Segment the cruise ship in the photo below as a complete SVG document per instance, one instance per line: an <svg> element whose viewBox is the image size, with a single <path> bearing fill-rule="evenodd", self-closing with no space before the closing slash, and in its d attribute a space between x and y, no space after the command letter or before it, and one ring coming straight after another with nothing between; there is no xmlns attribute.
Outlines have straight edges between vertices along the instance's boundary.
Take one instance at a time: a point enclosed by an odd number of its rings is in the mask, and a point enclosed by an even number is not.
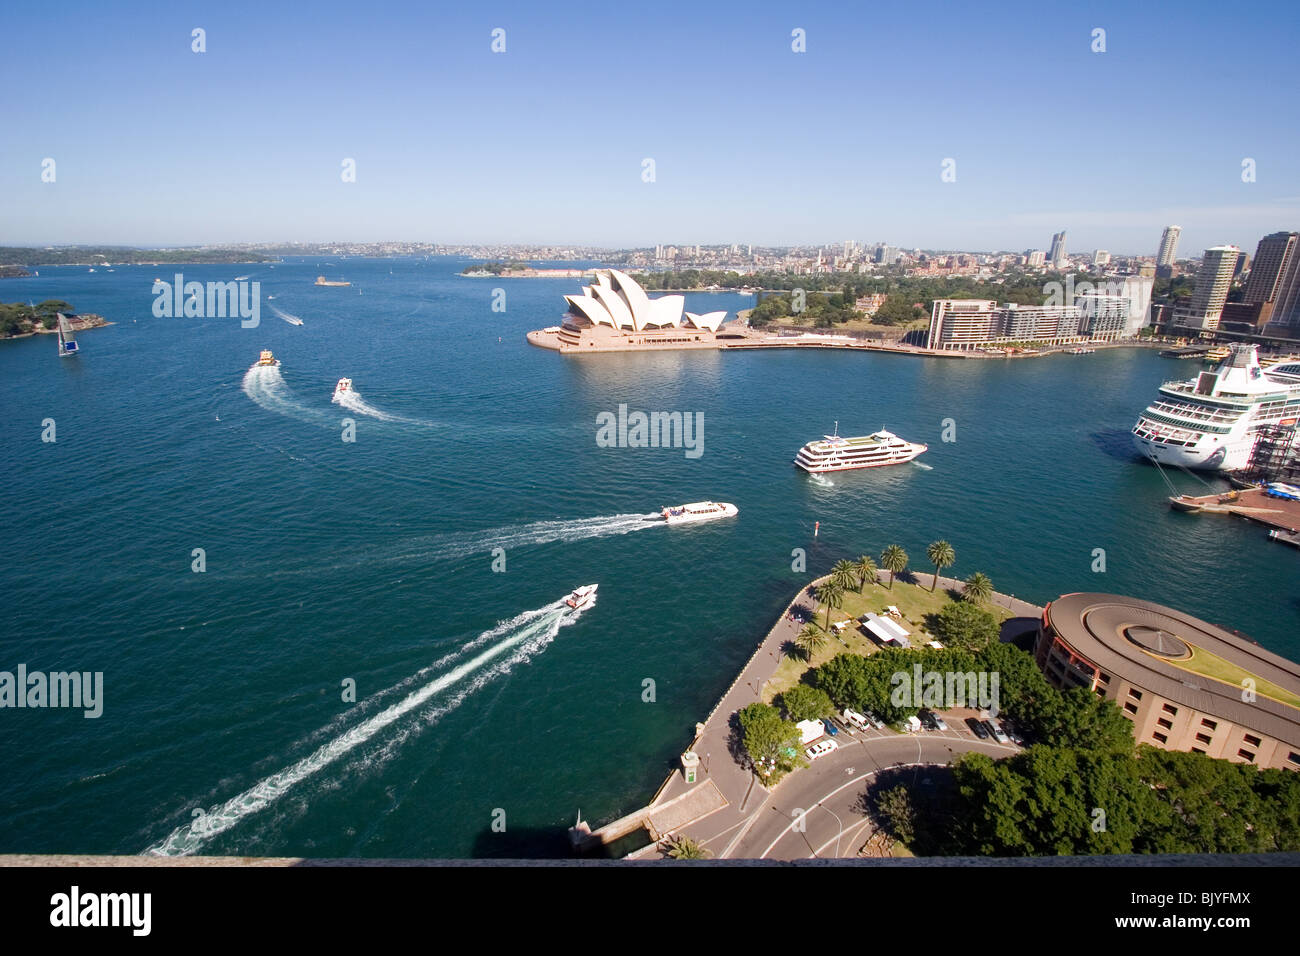
<svg viewBox="0 0 1300 956"><path fill-rule="evenodd" d="M838 423L836 423L835 433L820 440L811 442L802 447L793 462L811 474L902 464L912 460L927 450L928 445L909 442L884 429L867 436L843 437L838 435Z"/></svg>
<svg viewBox="0 0 1300 956"><path fill-rule="evenodd" d="M1281 362L1267 369L1261 367L1255 345L1235 344L1215 370L1202 372L1193 380L1162 384L1158 398L1140 415L1131 432L1138 453L1158 463L1211 471L1233 471L1247 466L1259 431L1273 425L1294 425L1300 417L1300 361Z"/></svg>

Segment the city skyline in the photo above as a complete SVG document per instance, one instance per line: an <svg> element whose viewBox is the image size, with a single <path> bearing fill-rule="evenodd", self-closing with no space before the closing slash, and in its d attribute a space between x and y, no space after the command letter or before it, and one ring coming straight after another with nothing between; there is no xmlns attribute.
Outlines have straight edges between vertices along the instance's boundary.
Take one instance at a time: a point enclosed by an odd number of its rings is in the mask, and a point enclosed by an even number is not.
<svg viewBox="0 0 1300 956"><path fill-rule="evenodd" d="M618 11L581 19L609 41L585 45L576 92L570 26L520 6L491 12L398 10L401 35L341 5L324 4L309 24L277 9L238 5L196 15L147 5L126 15L84 3L57 25L26 9L12 12L11 78L40 75L40 88L10 105L11 138L0 148L0 190L7 199L0 244L114 244L143 246L337 240L645 247L682 235L695 244L811 245L841 237L878 236L904 248L1039 250L1064 226L1074 249L1153 256L1165 225L1184 223L1183 248L1245 247L1300 220L1300 146L1287 73L1290 6L1246 19L1216 5L1194 4L1196 16L1104 6L1082 15L1025 4L994 11L952 11L924 21L902 10L818 14L761 4L645 19ZM1201 89L1195 109L1135 98L1135 92L1165 86L1170 68L1239 78ZM1104 148L1089 149L1089 123L1099 104L1109 110ZM1050 100L1026 81L1037 72L1056 76ZM48 70L43 51L56 48L77 70ZM872 92L869 74L891 77L889 97ZM42 182L44 160L56 161L56 181ZM204 29L204 53L191 51L194 28ZM341 181L341 166L355 161L356 182ZM492 53L492 30L500 28L505 52ZM1242 181L1244 160L1254 160L1254 182ZM578 215L579 208L617 210L619 215ZM1105 30L1105 52L1094 52L1096 29ZM643 181L645 159L654 159L654 182ZM1180 151L1180 140L1210 147Z"/></svg>

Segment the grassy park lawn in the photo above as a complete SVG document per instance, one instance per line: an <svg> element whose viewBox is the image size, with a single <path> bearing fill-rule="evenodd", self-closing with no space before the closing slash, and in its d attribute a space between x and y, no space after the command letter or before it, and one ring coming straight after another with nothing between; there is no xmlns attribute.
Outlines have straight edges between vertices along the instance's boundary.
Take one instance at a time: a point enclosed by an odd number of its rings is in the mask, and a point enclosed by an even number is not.
<svg viewBox="0 0 1300 956"><path fill-rule="evenodd" d="M1249 678L1254 681L1256 693L1295 708L1300 708L1300 698L1285 689L1251 673L1245 669L1201 648L1192 646L1192 657L1186 660L1170 660L1163 658L1158 658L1173 666L1207 677L1217 680L1237 688L1243 687L1243 681Z"/></svg>
<svg viewBox="0 0 1300 956"><path fill-rule="evenodd" d="M933 594L929 589L930 576L921 571L916 576L917 584L896 579L891 590L886 583L867 583L864 595L852 590L846 593L841 607L832 609L830 618L831 624L850 618L855 619L868 612L882 613L887 605L896 605L902 615L901 625L911 632L914 647L934 638L924 631L924 618L954 600L941 585ZM783 657L772 677L764 685L763 700L769 703L779 694L796 685L807 670L826 662L840 653L849 652L867 655L875 653L880 647L863 630L855 625L846 629L840 637L825 631L826 611L824 606L817 604L814 625L826 635L826 645L808 662L799 657ZM1008 609L990 603L983 605L1002 622L1013 615ZM801 601L808 607L815 606L815 599L804 596Z"/></svg>

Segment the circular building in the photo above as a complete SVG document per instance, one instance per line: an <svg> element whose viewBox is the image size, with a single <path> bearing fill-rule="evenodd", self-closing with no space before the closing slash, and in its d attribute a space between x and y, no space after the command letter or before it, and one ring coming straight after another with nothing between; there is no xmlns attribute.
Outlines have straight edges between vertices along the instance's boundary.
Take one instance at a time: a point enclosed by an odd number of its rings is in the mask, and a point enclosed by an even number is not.
<svg viewBox="0 0 1300 956"><path fill-rule="evenodd" d="M1113 701L1134 725L1135 741L1174 750L1191 751L1233 761L1300 770L1300 665L1270 652L1238 634L1173 609L1144 600L1103 593L1073 593L1047 604L1036 639L1034 657L1050 682L1061 688L1084 687Z"/></svg>

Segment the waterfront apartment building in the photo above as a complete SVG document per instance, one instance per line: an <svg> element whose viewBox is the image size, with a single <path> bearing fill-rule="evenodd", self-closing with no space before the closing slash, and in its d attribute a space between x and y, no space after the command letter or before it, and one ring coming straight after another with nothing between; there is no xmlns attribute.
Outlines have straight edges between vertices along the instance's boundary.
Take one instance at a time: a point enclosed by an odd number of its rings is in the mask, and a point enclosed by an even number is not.
<svg viewBox="0 0 1300 956"><path fill-rule="evenodd" d="M1050 683L1062 688L1082 687L1113 702L1132 723L1136 743L1272 768L1300 770L1300 666L1234 633L1159 604L1112 594L1080 593L1065 595L1046 605L1035 640L1034 657Z"/></svg>
<svg viewBox="0 0 1300 956"><path fill-rule="evenodd" d="M1270 332L1283 335L1300 333L1300 255L1297 250L1300 234L1293 232L1277 232L1262 238L1257 246L1252 267L1243 292L1242 302L1251 307L1253 323L1260 326L1270 326Z"/></svg>
<svg viewBox="0 0 1300 956"><path fill-rule="evenodd" d="M1163 231L1156 260L1156 267L1172 267L1175 260L1178 243L1181 231L1181 227L1177 225L1169 225Z"/></svg>
<svg viewBox="0 0 1300 956"><path fill-rule="evenodd" d="M1222 245L1205 250L1201 265L1196 274L1195 288L1188 304L1178 306L1175 310L1173 325L1191 330L1212 331L1218 327L1240 251L1236 246Z"/></svg>

